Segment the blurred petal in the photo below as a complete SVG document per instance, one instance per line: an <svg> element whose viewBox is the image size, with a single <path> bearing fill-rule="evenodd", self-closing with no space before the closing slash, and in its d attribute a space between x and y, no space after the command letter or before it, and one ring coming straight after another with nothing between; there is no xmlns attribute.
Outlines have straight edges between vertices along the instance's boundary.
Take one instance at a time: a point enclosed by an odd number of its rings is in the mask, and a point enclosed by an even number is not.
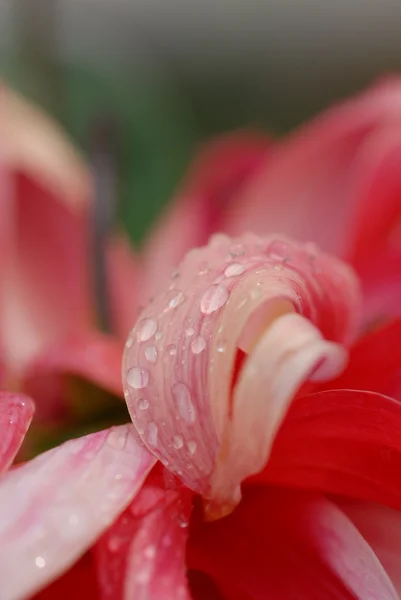
<svg viewBox="0 0 401 600"><path fill-rule="evenodd" d="M401 510L401 491L399 480L401 469L401 403L376 393L352 390L335 390L314 394L295 400L276 438L270 459L264 471L255 479L268 483L308 489L376 502Z"/></svg>
<svg viewBox="0 0 401 600"><path fill-rule="evenodd" d="M206 572L220 580L226 580L241 587L253 600L264 600L268 598L318 600L322 599L347 600L374 598L385 600L397 600L398 596L384 570L371 549L348 518L331 502L322 497L271 488L264 490L248 490L242 502L232 514L226 518L200 528L191 534L189 542L189 566Z"/></svg>
<svg viewBox="0 0 401 600"><path fill-rule="evenodd" d="M6 471L13 461L24 439L26 433L31 422L34 411L34 405L30 398L20 395L4 392L0 392L0 473Z"/></svg>
<svg viewBox="0 0 401 600"><path fill-rule="evenodd" d="M64 413L68 399L66 396L69 391L64 378L71 376L77 376L92 383L116 396L122 396L121 372L122 344L114 338L92 331L68 338L52 347L31 363L24 376L23 387L25 391L37 399L37 415L39 419L47 419Z"/></svg>
<svg viewBox="0 0 401 600"><path fill-rule="evenodd" d="M359 206L366 201L367 186L371 184L375 167L376 137L381 128L392 130L393 138L401 138L401 77L388 80L327 111L305 126L276 147L265 168L237 200L237 209L227 229L234 233L250 230L259 233L278 231L301 240L313 240L325 250L342 255L352 247L355 226L366 207L372 213L372 207ZM393 201L390 194L375 198L375 216L386 215L389 203ZM371 220L371 227L376 227L376 220Z"/></svg>
<svg viewBox="0 0 401 600"><path fill-rule="evenodd" d="M65 571L94 541L112 522L134 497L155 461L144 447L136 441L131 426L127 425L73 440L40 456L19 468L6 474L0 483L0 576L2 583L2 594L10 600L25 597L39 589Z"/></svg>
<svg viewBox="0 0 401 600"><path fill-rule="evenodd" d="M163 489L151 481L141 491L128 508L112 526L97 545L97 553L99 577L103 599L120 600L134 598L138 600L154 599L161 600L190 600L191 596L188 591L186 577L185 551L188 534L187 528L189 517L191 495L181 490Z"/></svg>
<svg viewBox="0 0 401 600"><path fill-rule="evenodd" d="M87 324L90 317L90 291L88 283L87 213L90 200L90 177L78 155L56 125L40 111L3 86L0 90L1 162L2 194L0 202L0 215L7 216L1 228L2 248L8 258L1 268L2 284L0 290L0 319L1 341L8 367L18 371L36 351L62 334Z"/></svg>
<svg viewBox="0 0 401 600"><path fill-rule="evenodd" d="M354 502L340 501L339 502L342 510L354 524L367 542L371 547L391 579L399 595L401 594L401 512L382 506L374 504Z"/></svg>
<svg viewBox="0 0 401 600"><path fill-rule="evenodd" d="M279 238L260 239L250 235L233 241L225 236L215 236L208 247L190 252L174 276L169 289L148 305L127 342L123 369L125 393L131 416L145 444L189 487L205 495L214 494L218 487L220 499L226 493L231 496L245 476L261 468L266 460L272 438L298 385L313 372L316 379L333 378L344 366L346 354L341 344L347 343L355 331L358 315L358 294L355 279L346 266L331 258ZM243 368L243 384L240 379L232 402L231 387L238 347L250 355ZM211 476L217 461L222 464L211 489ZM247 388L254 385L259 386L257 395L247 396ZM260 417L260 398L264 399L264 418ZM255 431L252 447L246 434ZM291 327L296 330L294 340L287 334ZM237 425L246 418L244 433ZM270 350L262 362L263 346ZM238 453L242 453L241 462L237 461Z"/></svg>
<svg viewBox="0 0 401 600"><path fill-rule="evenodd" d="M233 210L232 202L235 197L248 183L265 163L271 146L263 136L255 133L240 132L226 136L211 143L198 155L175 202L161 218L159 223L149 237L145 251L145 268L147 279L147 292L151 295L160 291L165 284L171 271L183 258L187 251L194 247L204 245L212 233L225 229L225 220Z"/></svg>

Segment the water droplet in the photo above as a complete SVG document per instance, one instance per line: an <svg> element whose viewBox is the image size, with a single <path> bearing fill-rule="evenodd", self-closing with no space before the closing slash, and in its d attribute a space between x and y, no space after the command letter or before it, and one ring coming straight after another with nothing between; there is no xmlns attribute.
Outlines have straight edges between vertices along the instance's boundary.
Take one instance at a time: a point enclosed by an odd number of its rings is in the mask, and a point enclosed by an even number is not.
<svg viewBox="0 0 401 600"><path fill-rule="evenodd" d="M131 348L133 344L134 340L135 332L136 331L132 330L129 335L126 342L126 346L127 348Z"/></svg>
<svg viewBox="0 0 401 600"><path fill-rule="evenodd" d="M180 272L176 269L174 269L171 275L172 280L173 279L175 279L179 278L180 274Z"/></svg>
<svg viewBox="0 0 401 600"><path fill-rule="evenodd" d="M158 353L157 347L153 345L148 347L145 350L145 356L148 361L152 363L157 363Z"/></svg>
<svg viewBox="0 0 401 600"><path fill-rule="evenodd" d="M270 243L266 250L270 257L276 259L281 259L288 258L289 252L289 245L285 242L279 241L277 240Z"/></svg>
<svg viewBox="0 0 401 600"><path fill-rule="evenodd" d="M158 341L162 339L164 334L163 332L159 331L158 331L155 336L155 339Z"/></svg>
<svg viewBox="0 0 401 600"><path fill-rule="evenodd" d="M155 422L150 422L147 428L147 440L150 446L156 447L157 446L158 434L158 428Z"/></svg>
<svg viewBox="0 0 401 600"><path fill-rule="evenodd" d="M129 391L128 389L124 389L124 396L125 400L128 400L129 398Z"/></svg>
<svg viewBox="0 0 401 600"><path fill-rule="evenodd" d="M155 557L156 553L156 550L154 546L148 546L144 549L143 553L146 559L150 560Z"/></svg>
<svg viewBox="0 0 401 600"><path fill-rule="evenodd" d="M145 398L141 398L140 400L139 398L137 405L139 410L147 410L149 407L149 403L147 399Z"/></svg>
<svg viewBox="0 0 401 600"><path fill-rule="evenodd" d="M181 291L177 290L171 290L171 291L167 293L167 307L166 307L164 312L168 312L170 310L174 309L184 302L185 298L184 294Z"/></svg>
<svg viewBox="0 0 401 600"><path fill-rule="evenodd" d="M195 441L189 441L187 445L187 447L189 454L194 455L196 451L197 447L197 445Z"/></svg>
<svg viewBox="0 0 401 600"><path fill-rule="evenodd" d="M184 444L184 440L182 436L178 434L173 437L173 444L174 448L179 449L181 449L182 448Z"/></svg>
<svg viewBox="0 0 401 600"><path fill-rule="evenodd" d="M142 425L138 424L137 423L136 427L138 434L143 435L144 433L144 427Z"/></svg>
<svg viewBox="0 0 401 600"><path fill-rule="evenodd" d="M111 430L107 437L107 443L112 447L118 450L124 449L127 439L128 431L125 427L123 430L119 429L111 429Z"/></svg>
<svg viewBox="0 0 401 600"><path fill-rule="evenodd" d="M189 337L193 336L195 334L195 330L191 327L190 327L185 330L185 333L188 338Z"/></svg>
<svg viewBox="0 0 401 600"><path fill-rule="evenodd" d="M149 340L156 333L157 329L157 322L153 319L148 318L143 320L138 324L137 329L137 335L140 342L144 342Z"/></svg>
<svg viewBox="0 0 401 600"><path fill-rule="evenodd" d="M35 559L35 564L38 568L42 568L46 566L46 562L44 558L41 556L37 556Z"/></svg>
<svg viewBox="0 0 401 600"><path fill-rule="evenodd" d="M246 271L245 270L244 266L238 263L233 263L229 265L225 269L224 273L225 277L229 278L238 276L244 273Z"/></svg>
<svg viewBox="0 0 401 600"><path fill-rule="evenodd" d="M170 344L166 349L168 354L171 356L175 356L177 352L177 349L175 345L174 344Z"/></svg>
<svg viewBox="0 0 401 600"><path fill-rule="evenodd" d="M232 258L244 255L244 249L242 245L240 244L235 244L230 247L229 253Z"/></svg>
<svg viewBox="0 0 401 600"><path fill-rule="evenodd" d="M213 284L207 288L202 297L200 305L201 311L205 314L210 314L218 310L227 302L229 295L228 289L224 285L218 284Z"/></svg>
<svg viewBox="0 0 401 600"><path fill-rule="evenodd" d="M178 523L181 528L187 528L189 524L189 520L187 516L183 513L179 513L177 517Z"/></svg>
<svg viewBox="0 0 401 600"><path fill-rule="evenodd" d="M142 368L138 367L134 367L129 369L127 375L127 382L132 388L136 389L140 389L144 388L148 385L149 381L149 375L148 371Z"/></svg>
<svg viewBox="0 0 401 600"><path fill-rule="evenodd" d="M217 345L217 352L222 353L225 351L226 347L226 342L224 341L219 341Z"/></svg>
<svg viewBox="0 0 401 600"><path fill-rule="evenodd" d="M191 397L191 393L189 389L185 383L181 382L176 382L172 387L172 392L178 412L181 418L188 422L195 422L196 418L195 409Z"/></svg>
<svg viewBox="0 0 401 600"><path fill-rule="evenodd" d="M197 336L191 343L191 349L193 353L194 354L198 354L202 352L206 347L206 340L201 336Z"/></svg>

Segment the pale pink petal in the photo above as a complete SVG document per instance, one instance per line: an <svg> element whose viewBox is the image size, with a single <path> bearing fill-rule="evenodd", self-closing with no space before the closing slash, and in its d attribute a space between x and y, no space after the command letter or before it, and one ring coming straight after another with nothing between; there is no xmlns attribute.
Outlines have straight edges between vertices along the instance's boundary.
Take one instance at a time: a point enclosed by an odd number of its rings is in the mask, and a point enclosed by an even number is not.
<svg viewBox="0 0 401 600"><path fill-rule="evenodd" d="M24 439L26 433L31 422L34 411L34 405L31 399L23 395L4 392L0 392L0 473L4 472L12 463Z"/></svg>
<svg viewBox="0 0 401 600"><path fill-rule="evenodd" d="M47 419L64 413L68 406L68 395L70 391L66 383L66 377L76 376L88 381L118 397L122 395L121 371L122 345L117 339L97 332L91 331L67 338L59 342L37 357L25 371L22 383L24 391L36 399L38 419Z"/></svg>
<svg viewBox="0 0 401 600"><path fill-rule="evenodd" d="M181 489L164 489L150 481L142 490L129 507L113 525L97 545L98 573L104 599L119 600L134 598L138 600L169 600L173 598L179 600L190 600L186 577L185 551L188 534L188 527L191 495Z"/></svg>
<svg viewBox="0 0 401 600"><path fill-rule="evenodd" d="M201 527L190 536L188 559L189 567L204 571L212 576L219 582L227 581L245 591L254 600L278 599L289 600L296 598L311 600L329 599L334 600L399 600L398 596L388 576L372 550L353 524L335 504L320 496L272 488L263 490L248 488L242 502L232 514L226 518Z"/></svg>
<svg viewBox="0 0 401 600"><path fill-rule="evenodd" d="M281 232L301 240L313 240L325 250L342 255L351 247L354 227L360 214L359 204L365 200L366 185L371 181L375 166L373 158L377 151L375 142L378 131L382 128L393 131L393 137L399 140L401 133L401 79L397 76L327 111L276 146L263 170L237 199L231 221L227 226L229 233L236 233L249 230L259 233ZM376 213L386 212L387 197L375 200Z"/></svg>
<svg viewBox="0 0 401 600"><path fill-rule="evenodd" d="M390 508L375 504L346 501L341 500L339 503L343 511L354 524L357 528L363 537L372 548L378 558L391 579L399 595L401 595L401 512Z"/></svg>
<svg viewBox="0 0 401 600"><path fill-rule="evenodd" d="M0 576L3 596L9 600L15 600L32 594L66 570L95 540L113 521L135 496L155 461L137 440L132 430L132 426L126 425L71 441L40 456L19 468L4 475L0 483Z"/></svg>
<svg viewBox="0 0 401 600"><path fill-rule="evenodd" d="M262 135L256 133L238 132L214 141L207 145L196 158L180 191L177 198L161 217L159 222L149 237L144 250L144 267L146 274L146 296L159 292L164 287L172 270L183 258L186 252L191 248L205 244L212 233L225 229L225 222L232 210L232 201L249 182L265 163L269 155L270 145Z"/></svg>
<svg viewBox="0 0 401 600"><path fill-rule="evenodd" d="M123 370L125 395L131 415L144 444L191 488L222 501L225 493L230 500L243 478L261 468L266 460L273 435L299 385L310 376L322 380L334 377L345 365L346 353L343 347L354 334L358 318L358 294L355 279L345 265L310 248L276 237L265 239L249 236L234 240L216 235L208 247L191 251L181 265L168 290L157 297L143 312L126 345ZM232 400L231 386L239 346L249 355ZM218 461L218 476L212 477Z"/></svg>

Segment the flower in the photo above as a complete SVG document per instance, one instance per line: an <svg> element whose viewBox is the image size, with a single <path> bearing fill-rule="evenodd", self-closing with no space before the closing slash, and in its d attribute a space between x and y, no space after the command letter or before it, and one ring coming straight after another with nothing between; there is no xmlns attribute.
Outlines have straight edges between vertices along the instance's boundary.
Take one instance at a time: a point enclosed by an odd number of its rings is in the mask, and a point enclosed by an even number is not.
<svg viewBox="0 0 401 600"><path fill-rule="evenodd" d="M273 144L255 136L241 134L216 143L197 163L174 206L150 237L136 270L132 306L145 306L126 344L123 369L125 394L134 425L123 425L69 441L4 474L0 482L0 575L6 599L28 597L62 574L93 545L91 552L64 578L81 577L90 586L87 597L167 599L226 598L244 600L252 598L399 598L401 582L399 578L401 489L399 484L401 415L397 343L400 325L398 316L397 175L396 171L399 82L394 79L339 107L282 143ZM34 393L38 411L60 408L61 378L72 372L89 377L118 394L114 368L107 370L119 354L85 322L79 337L64 343L56 336L58 354L37 356L24 382ZM0 467L6 471L23 438L34 410L29 399L4 394L0 404ZM241 237L214 236L207 247L192 249L177 269L170 270L191 247L203 245L216 228ZM348 260L362 280L362 299L354 272L344 262L318 250L314 242ZM43 598L62 597L63 577L43 592ZM129 272L119 264L114 263L114 275L120 283ZM386 325L366 331L375 319L386 320ZM241 234L244 227L264 235Z"/></svg>

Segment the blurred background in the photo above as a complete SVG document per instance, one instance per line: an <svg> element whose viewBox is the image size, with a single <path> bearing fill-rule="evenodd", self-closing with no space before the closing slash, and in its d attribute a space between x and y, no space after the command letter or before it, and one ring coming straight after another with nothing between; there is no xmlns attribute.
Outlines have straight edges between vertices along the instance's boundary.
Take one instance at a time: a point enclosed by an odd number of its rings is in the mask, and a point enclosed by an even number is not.
<svg viewBox="0 0 401 600"><path fill-rule="evenodd" d="M134 240L139 243L162 206L169 200L198 146L212 135L241 127L254 127L281 135L335 100L358 90L383 75L401 70L401 2L397 0L25 0L0 0L0 73L8 82L49 111L67 130L87 155L96 172L98 164L105 165L116 183L113 200L120 216Z"/></svg>

